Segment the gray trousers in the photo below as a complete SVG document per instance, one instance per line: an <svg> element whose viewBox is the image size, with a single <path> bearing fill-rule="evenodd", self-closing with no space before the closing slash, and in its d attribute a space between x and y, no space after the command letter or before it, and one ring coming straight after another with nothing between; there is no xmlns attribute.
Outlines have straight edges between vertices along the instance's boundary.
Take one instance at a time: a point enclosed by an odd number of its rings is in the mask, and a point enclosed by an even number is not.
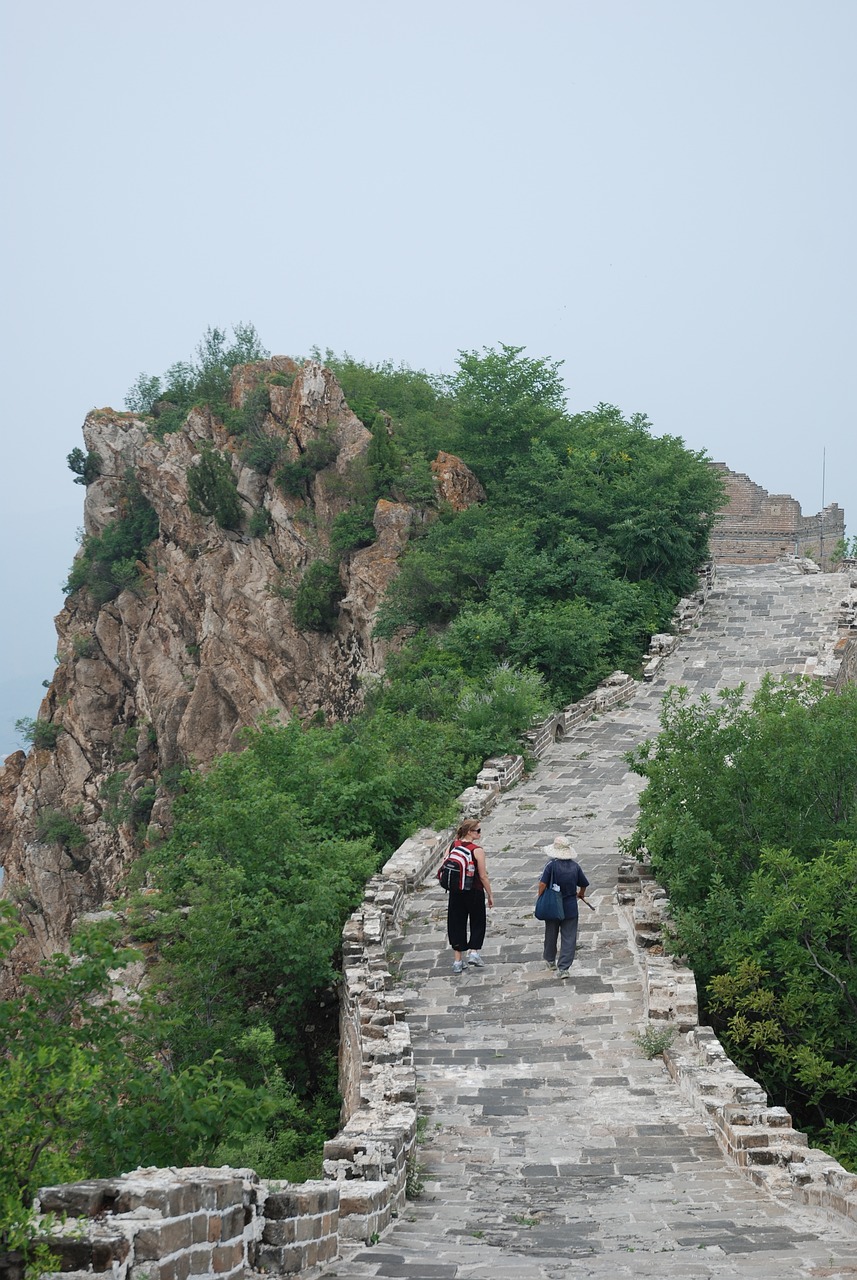
<svg viewBox="0 0 857 1280"><path fill-rule="evenodd" d="M553 963L557 960L557 942L560 941L559 957L557 963L558 970L570 969L575 956L579 916L561 921L550 920L545 922L543 957L546 962Z"/></svg>

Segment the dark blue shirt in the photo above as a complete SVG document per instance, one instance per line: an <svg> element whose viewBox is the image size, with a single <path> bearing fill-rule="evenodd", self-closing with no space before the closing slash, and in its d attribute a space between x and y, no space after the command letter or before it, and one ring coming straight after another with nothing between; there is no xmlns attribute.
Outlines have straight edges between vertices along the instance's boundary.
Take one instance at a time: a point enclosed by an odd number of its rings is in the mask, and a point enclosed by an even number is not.
<svg viewBox="0 0 857 1280"><path fill-rule="evenodd" d="M539 880L549 886L553 883L558 884L562 892L563 908L566 920L578 917L577 888L589 886L589 882L576 860L554 858L547 863Z"/></svg>

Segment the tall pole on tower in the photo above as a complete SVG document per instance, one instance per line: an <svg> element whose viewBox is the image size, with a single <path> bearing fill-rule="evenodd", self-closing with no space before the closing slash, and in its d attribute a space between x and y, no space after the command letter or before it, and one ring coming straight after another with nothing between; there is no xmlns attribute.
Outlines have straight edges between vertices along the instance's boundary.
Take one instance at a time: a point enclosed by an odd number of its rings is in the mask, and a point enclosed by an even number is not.
<svg viewBox="0 0 857 1280"><path fill-rule="evenodd" d="M825 498L826 453L826 446L823 446L822 469L822 497L820 517L820 557L821 567L824 568L824 536L823 529Z"/></svg>

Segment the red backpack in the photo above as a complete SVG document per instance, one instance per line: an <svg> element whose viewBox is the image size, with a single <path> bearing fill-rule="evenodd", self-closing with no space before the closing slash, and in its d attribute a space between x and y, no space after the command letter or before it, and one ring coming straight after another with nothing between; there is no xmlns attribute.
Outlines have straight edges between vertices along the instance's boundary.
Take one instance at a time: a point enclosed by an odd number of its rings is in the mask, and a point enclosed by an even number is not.
<svg viewBox="0 0 857 1280"><path fill-rule="evenodd" d="M472 846L457 842L452 844L437 873L438 882L445 891L466 891L472 888L476 872L476 866L472 851Z"/></svg>

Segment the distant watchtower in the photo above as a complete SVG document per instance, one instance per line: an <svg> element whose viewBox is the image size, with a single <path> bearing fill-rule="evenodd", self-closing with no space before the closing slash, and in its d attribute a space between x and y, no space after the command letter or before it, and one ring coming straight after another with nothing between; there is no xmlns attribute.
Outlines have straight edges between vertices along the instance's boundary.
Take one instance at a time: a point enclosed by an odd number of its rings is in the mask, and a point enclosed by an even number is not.
<svg viewBox="0 0 857 1280"><path fill-rule="evenodd" d="M811 558L827 570L832 567L832 553L838 541L845 536L845 511L833 502L814 516L803 516L799 502L787 495L772 495L741 473L735 473L721 463L712 463L723 474L727 499L719 514L710 538L712 557L721 563L756 564L772 562L789 555Z"/></svg>

